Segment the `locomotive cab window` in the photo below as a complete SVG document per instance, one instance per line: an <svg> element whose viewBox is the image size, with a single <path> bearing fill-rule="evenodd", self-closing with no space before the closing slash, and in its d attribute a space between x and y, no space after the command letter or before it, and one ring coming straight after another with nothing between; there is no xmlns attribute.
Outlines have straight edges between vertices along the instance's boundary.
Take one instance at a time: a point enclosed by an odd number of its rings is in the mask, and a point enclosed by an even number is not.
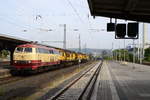
<svg viewBox="0 0 150 100"><path fill-rule="evenodd" d="M24 51L25 52L31 53L32 52L32 48L25 48Z"/></svg>
<svg viewBox="0 0 150 100"><path fill-rule="evenodd" d="M16 52L23 52L23 48L21 47L17 47L15 51Z"/></svg>

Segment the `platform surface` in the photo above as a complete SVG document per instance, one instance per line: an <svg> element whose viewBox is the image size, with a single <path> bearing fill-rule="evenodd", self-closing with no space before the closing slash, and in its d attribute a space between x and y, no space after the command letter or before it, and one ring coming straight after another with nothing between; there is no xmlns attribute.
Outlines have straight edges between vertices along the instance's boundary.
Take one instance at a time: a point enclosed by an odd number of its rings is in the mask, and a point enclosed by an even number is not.
<svg viewBox="0 0 150 100"><path fill-rule="evenodd" d="M0 65L0 78L8 77L11 76L10 71L12 67L11 65Z"/></svg>
<svg viewBox="0 0 150 100"><path fill-rule="evenodd" d="M99 86L97 97L97 99L108 100L150 100L150 66L144 65L134 64L130 63L126 64L122 64L118 62L114 62L110 61L111 62L105 62L103 66L103 70L101 74L101 80Z"/></svg>

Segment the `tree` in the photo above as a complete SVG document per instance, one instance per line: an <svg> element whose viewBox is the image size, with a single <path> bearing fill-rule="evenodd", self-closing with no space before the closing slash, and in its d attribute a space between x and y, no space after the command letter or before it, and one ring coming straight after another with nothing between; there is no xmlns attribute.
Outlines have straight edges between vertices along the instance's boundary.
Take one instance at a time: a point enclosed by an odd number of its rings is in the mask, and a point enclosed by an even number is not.
<svg viewBox="0 0 150 100"><path fill-rule="evenodd" d="M125 54L125 61L131 61L129 62L133 61L133 54L128 51L128 50L121 49L117 49L113 51L114 60L115 58L124 60L124 52Z"/></svg>
<svg viewBox="0 0 150 100"><path fill-rule="evenodd" d="M0 57L5 58L9 55L9 51L7 50L3 50L1 51L0 52Z"/></svg>
<svg viewBox="0 0 150 100"><path fill-rule="evenodd" d="M150 61L150 48L146 48L148 49L145 49L145 51L144 58L145 56L144 60L149 61Z"/></svg>

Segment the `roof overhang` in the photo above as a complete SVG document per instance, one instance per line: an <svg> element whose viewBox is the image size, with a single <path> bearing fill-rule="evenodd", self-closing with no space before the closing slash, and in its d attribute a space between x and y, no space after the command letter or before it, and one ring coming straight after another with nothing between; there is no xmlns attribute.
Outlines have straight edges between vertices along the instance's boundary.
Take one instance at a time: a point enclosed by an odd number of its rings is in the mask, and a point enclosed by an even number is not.
<svg viewBox="0 0 150 100"><path fill-rule="evenodd" d="M121 19L130 20L146 22L150 22L150 0L88 0L88 2L90 10L92 16L99 16L112 18Z"/></svg>
<svg viewBox="0 0 150 100"><path fill-rule="evenodd" d="M1 41L5 41L9 42L22 44L25 43L30 43L31 41L19 38L12 36L4 34L0 34L0 39Z"/></svg>

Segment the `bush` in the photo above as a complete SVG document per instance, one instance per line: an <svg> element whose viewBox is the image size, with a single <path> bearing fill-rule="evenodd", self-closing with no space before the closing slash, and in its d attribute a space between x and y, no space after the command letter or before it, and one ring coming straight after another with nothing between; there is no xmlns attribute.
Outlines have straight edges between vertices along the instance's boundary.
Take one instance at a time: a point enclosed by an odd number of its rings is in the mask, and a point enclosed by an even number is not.
<svg viewBox="0 0 150 100"><path fill-rule="evenodd" d="M0 51L0 56L1 58L5 58L9 55L9 51L7 50L4 50Z"/></svg>

